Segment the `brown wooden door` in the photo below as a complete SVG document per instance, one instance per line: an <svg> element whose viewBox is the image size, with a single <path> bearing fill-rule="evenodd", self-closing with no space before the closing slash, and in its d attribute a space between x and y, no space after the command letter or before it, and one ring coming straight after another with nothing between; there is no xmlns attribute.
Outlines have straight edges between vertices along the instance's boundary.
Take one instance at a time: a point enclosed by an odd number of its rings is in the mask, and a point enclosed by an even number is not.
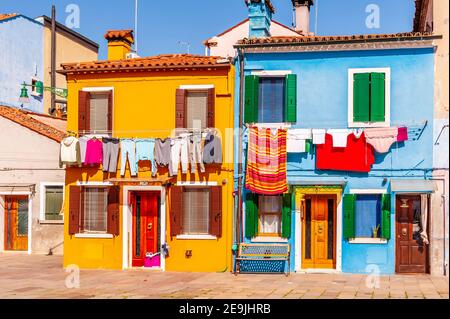
<svg viewBox="0 0 450 319"><path fill-rule="evenodd" d="M147 253L155 254L155 253L159 252L158 227L158 194L147 192L134 193L132 203L133 201L133 217L132 221L133 225L133 250L132 267L140 267L144 266L144 261Z"/></svg>
<svg viewBox="0 0 450 319"><path fill-rule="evenodd" d="M9 250L24 251L28 250L28 196L5 196L5 204L4 213L5 211L4 222L5 228L4 234L5 250Z"/></svg>
<svg viewBox="0 0 450 319"><path fill-rule="evenodd" d="M405 195L396 196L396 272L401 273L426 273L428 270L427 264L428 256L428 245L424 244L420 236L421 226L421 196Z"/></svg>
<svg viewBox="0 0 450 319"><path fill-rule="evenodd" d="M336 217L336 196L332 195L306 195L302 206L302 268L335 268L335 246L336 227L335 223Z"/></svg>

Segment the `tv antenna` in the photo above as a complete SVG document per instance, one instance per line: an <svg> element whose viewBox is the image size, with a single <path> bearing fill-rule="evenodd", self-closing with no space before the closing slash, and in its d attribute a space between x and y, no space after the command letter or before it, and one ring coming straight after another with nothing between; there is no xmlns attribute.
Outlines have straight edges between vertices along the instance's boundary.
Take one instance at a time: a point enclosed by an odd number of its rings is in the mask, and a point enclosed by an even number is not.
<svg viewBox="0 0 450 319"><path fill-rule="evenodd" d="M181 45L185 45L187 49L187 54L190 54L190 50L191 44L188 42L182 41L178 41L178 44Z"/></svg>
<svg viewBox="0 0 450 319"><path fill-rule="evenodd" d="M135 19L134 36L135 40L134 47L136 54L138 51L138 0L135 0Z"/></svg>

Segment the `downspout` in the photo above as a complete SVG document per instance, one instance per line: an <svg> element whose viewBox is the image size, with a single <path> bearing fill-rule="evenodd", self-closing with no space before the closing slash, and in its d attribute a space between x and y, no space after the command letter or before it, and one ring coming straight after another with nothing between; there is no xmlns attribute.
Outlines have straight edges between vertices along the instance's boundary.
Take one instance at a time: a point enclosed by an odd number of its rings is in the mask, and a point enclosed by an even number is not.
<svg viewBox="0 0 450 319"><path fill-rule="evenodd" d="M56 87L56 9L54 5L52 6L51 29L51 87L54 88ZM56 109L56 97L53 89L51 92L51 108L49 113L52 114Z"/></svg>
<svg viewBox="0 0 450 319"><path fill-rule="evenodd" d="M243 189L243 153L243 123L244 101L244 64L245 52L243 48L239 48L238 51L240 64L239 69L240 73L239 94L239 121L238 160L238 205L237 212L236 235L236 239L238 246L241 242L242 236L242 221Z"/></svg>

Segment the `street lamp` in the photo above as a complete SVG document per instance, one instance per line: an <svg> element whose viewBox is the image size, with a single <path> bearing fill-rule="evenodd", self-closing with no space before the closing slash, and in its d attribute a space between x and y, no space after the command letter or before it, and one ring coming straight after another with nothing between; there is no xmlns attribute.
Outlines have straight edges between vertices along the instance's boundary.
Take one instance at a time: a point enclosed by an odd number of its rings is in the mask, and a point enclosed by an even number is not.
<svg viewBox="0 0 450 319"><path fill-rule="evenodd" d="M29 96L28 95L28 91L24 82L22 85L19 101L23 104L25 103L26 104L30 102Z"/></svg>
<svg viewBox="0 0 450 319"><path fill-rule="evenodd" d="M49 91L63 98L67 98L68 96L68 90L63 88L50 87L44 86L42 82L38 81L34 84L26 84L24 81L21 89L19 101L22 103L29 103L30 101L27 87L30 87L35 88L36 92L40 95L42 95L44 91Z"/></svg>

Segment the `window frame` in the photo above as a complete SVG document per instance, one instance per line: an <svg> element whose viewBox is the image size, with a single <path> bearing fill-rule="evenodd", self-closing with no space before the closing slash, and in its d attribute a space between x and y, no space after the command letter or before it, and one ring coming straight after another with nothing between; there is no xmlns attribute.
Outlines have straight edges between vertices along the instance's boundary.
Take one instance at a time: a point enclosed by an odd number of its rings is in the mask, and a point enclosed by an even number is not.
<svg viewBox="0 0 450 319"><path fill-rule="evenodd" d="M65 184L61 182L41 182L40 185L40 209L39 222L41 223L62 224L64 223L64 214L62 215L62 219L60 220L47 220L45 216L46 208L46 188L50 186L61 186L63 191L63 208L64 210L65 200Z"/></svg>
<svg viewBox="0 0 450 319"><path fill-rule="evenodd" d="M262 195L258 196L258 232L256 237L265 237L282 238L282 230L283 208L283 196L281 195ZM262 233L261 230L261 216L264 215L279 215L280 231L279 233ZM262 213L262 201L265 196L275 196L279 197L280 204L280 208L281 208L280 212L274 213L268 213L266 212Z"/></svg>
<svg viewBox="0 0 450 319"><path fill-rule="evenodd" d="M91 128L89 126L89 130L90 134L87 134L79 133L79 136L94 137L100 138L105 137L110 137L114 134L111 133L114 132L114 114L115 96L115 92L114 87L85 87L81 89L81 91L86 92L90 94L110 94L112 95L111 104L111 129L110 127L111 132L103 133L93 133L91 132Z"/></svg>
<svg viewBox="0 0 450 319"><path fill-rule="evenodd" d="M207 186L199 186L197 187L185 187L183 190L183 197L186 192L186 189L198 191L201 190L204 192L208 193L208 210L206 213L208 217L208 226L207 224L208 232L206 233L190 233L184 232L185 225L184 224L184 219L186 215L184 204L184 200L183 203L183 233L179 235L176 237L180 236L197 237L202 237L209 236L216 237L212 235L211 235L209 231L210 225L210 219L209 221L211 206L210 198L211 194L211 188Z"/></svg>
<svg viewBox="0 0 450 319"><path fill-rule="evenodd" d="M78 234L96 236L113 235L108 233L108 197L110 185L84 185L81 188L80 208L81 208L79 219L84 219L85 213L85 190L90 188L91 189L106 189L106 201L105 220L106 218L105 225L105 231L86 231L85 226L84 228L85 224L81 225L81 230Z"/></svg>
<svg viewBox="0 0 450 319"><path fill-rule="evenodd" d="M391 84L390 86L391 78L391 67L385 67L381 68L352 68L348 69L348 128L360 128L383 127L390 127L390 116L391 112L390 107L391 107L390 103L391 91L390 93ZM385 122L360 122L354 121L354 101L353 97L354 91L354 75L362 73L373 73L385 73Z"/></svg>
<svg viewBox="0 0 450 319"><path fill-rule="evenodd" d="M205 116L205 127L199 127L202 131L208 128L208 105L209 103L208 98L209 100L208 93L208 89L185 89L186 91L186 103L185 110L184 125L185 129L190 130L198 130L199 128L197 127L188 127L188 112L189 108L188 101L188 97L190 93L201 93L206 95Z"/></svg>

